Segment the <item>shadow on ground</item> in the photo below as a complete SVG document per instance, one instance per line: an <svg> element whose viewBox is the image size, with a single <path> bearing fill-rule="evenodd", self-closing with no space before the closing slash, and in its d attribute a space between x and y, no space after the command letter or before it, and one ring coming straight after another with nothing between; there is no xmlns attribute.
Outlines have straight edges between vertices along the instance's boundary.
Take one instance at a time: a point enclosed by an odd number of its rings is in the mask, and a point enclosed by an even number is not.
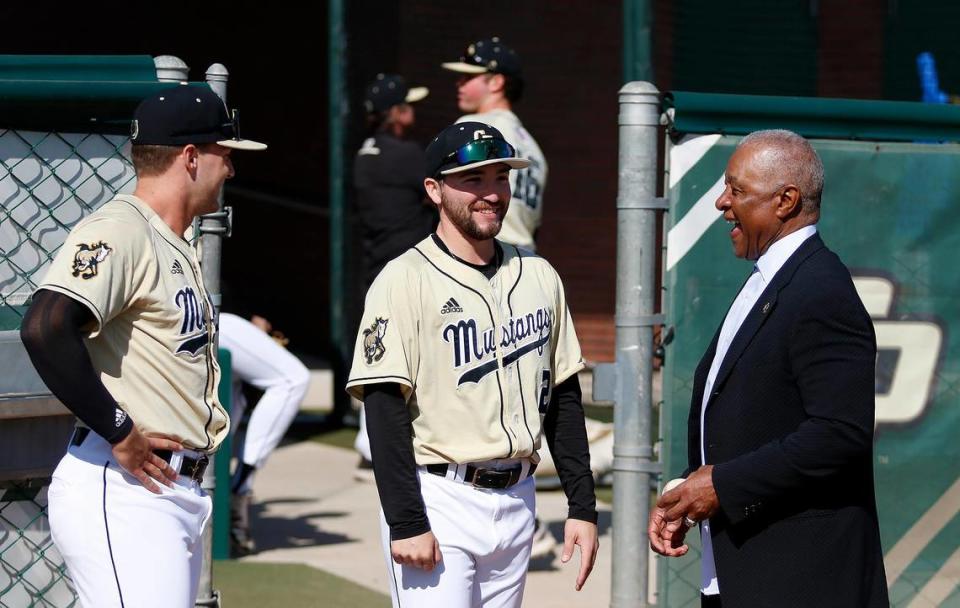
<svg viewBox="0 0 960 608"><path fill-rule="evenodd" d="M285 548L359 542L358 540L342 534L325 532L321 527L322 523L316 520L344 517L346 514L342 512L324 512L308 513L295 518L268 516L266 506L275 503L311 502L297 498L295 499L276 499L252 505L251 512L252 533L259 552Z"/></svg>

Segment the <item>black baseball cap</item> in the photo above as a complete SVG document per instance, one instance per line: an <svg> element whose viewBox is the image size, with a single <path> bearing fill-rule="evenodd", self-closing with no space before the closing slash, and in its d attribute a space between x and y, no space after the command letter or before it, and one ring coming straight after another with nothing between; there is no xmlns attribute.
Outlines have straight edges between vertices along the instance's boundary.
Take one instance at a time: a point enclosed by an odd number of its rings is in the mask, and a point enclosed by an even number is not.
<svg viewBox="0 0 960 608"><path fill-rule="evenodd" d="M452 174L483 166L502 162L514 169L521 169L530 166L530 160L517 157L516 149L506 141L499 130L488 124L477 122L464 122L451 125L442 130L428 145L426 151L425 175L429 178L439 179L440 176Z"/></svg>
<svg viewBox="0 0 960 608"><path fill-rule="evenodd" d="M451 71L468 74L497 73L517 77L521 76L521 66L519 58L514 50L502 43L499 37L482 39L468 45L458 61L442 63L442 67Z"/></svg>
<svg viewBox="0 0 960 608"><path fill-rule="evenodd" d="M263 150L267 148L266 144L240 138L238 113L235 109L230 115L220 97L207 86L182 84L162 91L143 100L135 110L131 133L131 144L136 145L157 145L180 146L191 144L216 143L229 148L244 150Z"/></svg>
<svg viewBox="0 0 960 608"><path fill-rule="evenodd" d="M428 96L430 90L426 87L409 87L402 76L394 74L386 74L380 73L367 88L364 103L367 113L382 112L389 110L392 106L404 103L413 103L421 100Z"/></svg>

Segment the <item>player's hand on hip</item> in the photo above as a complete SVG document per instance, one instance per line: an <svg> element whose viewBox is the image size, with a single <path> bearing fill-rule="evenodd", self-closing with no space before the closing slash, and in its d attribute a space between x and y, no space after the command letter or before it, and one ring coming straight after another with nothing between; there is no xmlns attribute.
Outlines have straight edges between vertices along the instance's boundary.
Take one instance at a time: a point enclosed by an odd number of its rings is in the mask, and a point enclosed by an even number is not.
<svg viewBox="0 0 960 608"><path fill-rule="evenodd" d="M420 568L428 572L432 571L442 560L439 544L432 532L431 530L420 535L404 539L391 541L391 554L394 561L399 564Z"/></svg>
<svg viewBox="0 0 960 608"><path fill-rule="evenodd" d="M164 450L177 451L183 449L182 444L169 439L157 437L148 437L135 428L121 441L112 446L112 452L118 463L124 470L139 480L146 489L157 494L161 493L160 488L154 480L171 487L177 478L177 474L167 462L155 454L153 450Z"/></svg>
<svg viewBox="0 0 960 608"><path fill-rule="evenodd" d="M565 524L564 537L564 544L561 559L562 563L567 563L572 557L575 544L580 546L580 569L576 580L575 589L580 591L593 569L599 546L597 525L586 521L574 519L567 519Z"/></svg>

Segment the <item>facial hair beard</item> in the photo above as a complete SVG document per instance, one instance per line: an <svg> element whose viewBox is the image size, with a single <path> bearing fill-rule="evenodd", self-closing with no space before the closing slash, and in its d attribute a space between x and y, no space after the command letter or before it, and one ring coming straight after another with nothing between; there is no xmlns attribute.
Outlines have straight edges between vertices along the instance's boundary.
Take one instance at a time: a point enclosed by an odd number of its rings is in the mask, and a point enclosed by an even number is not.
<svg viewBox="0 0 960 608"><path fill-rule="evenodd" d="M446 211L447 215L455 226L465 235L475 240L481 241L493 238L500 232L502 225L502 217L498 216L498 222L489 226L485 229L481 228L474 220L468 204L458 205L450 201L448 197L441 191L441 205Z"/></svg>

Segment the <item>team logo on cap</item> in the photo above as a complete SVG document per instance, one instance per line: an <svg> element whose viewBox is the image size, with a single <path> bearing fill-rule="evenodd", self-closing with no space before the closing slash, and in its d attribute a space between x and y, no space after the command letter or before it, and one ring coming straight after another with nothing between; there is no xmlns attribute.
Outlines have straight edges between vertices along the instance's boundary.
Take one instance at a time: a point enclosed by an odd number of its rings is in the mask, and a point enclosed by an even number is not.
<svg viewBox="0 0 960 608"><path fill-rule="evenodd" d="M112 250L105 242L101 241L90 245L82 243L77 245L78 250L75 254L72 266L72 273L74 277L79 277L83 279L90 279L98 274L98 265L105 260Z"/></svg>
<svg viewBox="0 0 960 608"><path fill-rule="evenodd" d="M364 355L367 365L371 365L376 362L380 361L385 354L386 348L383 342L388 324L388 319L377 317L375 321L370 327L363 330L363 345Z"/></svg>
<svg viewBox="0 0 960 608"><path fill-rule="evenodd" d="M134 119L131 124L131 139L136 139L139 134L139 121L136 119Z"/></svg>

